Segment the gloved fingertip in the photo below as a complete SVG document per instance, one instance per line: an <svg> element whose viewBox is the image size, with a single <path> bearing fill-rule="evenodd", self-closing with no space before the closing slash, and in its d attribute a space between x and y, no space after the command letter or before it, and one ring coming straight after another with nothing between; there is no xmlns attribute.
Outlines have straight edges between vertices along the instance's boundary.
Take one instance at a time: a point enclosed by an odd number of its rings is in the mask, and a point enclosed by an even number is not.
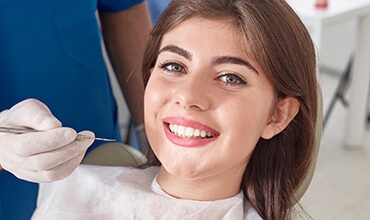
<svg viewBox="0 0 370 220"><path fill-rule="evenodd" d="M80 134L86 136L88 136L94 138L95 136L96 135L92 132L87 130L83 131L82 131L77 134Z"/></svg>
<svg viewBox="0 0 370 220"><path fill-rule="evenodd" d="M77 134L73 129L65 129L64 133L63 134L65 139L70 140L74 140L76 138Z"/></svg>
<svg viewBox="0 0 370 220"><path fill-rule="evenodd" d="M91 138L87 139L82 139L85 141L89 142L89 145L88 143L87 148L91 146L91 145L94 141L95 135L93 132L85 130L86 131L82 131L78 133L78 134L89 137Z"/></svg>

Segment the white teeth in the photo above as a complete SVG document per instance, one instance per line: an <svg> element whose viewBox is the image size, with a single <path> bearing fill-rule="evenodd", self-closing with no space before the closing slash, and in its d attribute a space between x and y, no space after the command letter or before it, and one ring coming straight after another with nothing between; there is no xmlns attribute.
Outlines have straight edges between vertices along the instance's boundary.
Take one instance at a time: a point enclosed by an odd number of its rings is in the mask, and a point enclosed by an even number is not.
<svg viewBox="0 0 370 220"><path fill-rule="evenodd" d="M199 129L195 129L193 137L194 136L195 137L199 137L200 135L200 130Z"/></svg>
<svg viewBox="0 0 370 220"><path fill-rule="evenodd" d="M192 137L194 133L194 128L188 127L186 127L185 132L185 136L188 137Z"/></svg>
<svg viewBox="0 0 370 220"><path fill-rule="evenodd" d="M206 138L214 137L215 135L214 133L207 131L197 129L190 127L186 127L178 125L173 124L169 124L169 130L174 134L181 137L190 138Z"/></svg>
<svg viewBox="0 0 370 220"><path fill-rule="evenodd" d="M200 136L203 138L206 137L207 132L203 130L200 132Z"/></svg>
<svg viewBox="0 0 370 220"><path fill-rule="evenodd" d="M177 133L179 136L184 136L185 132L185 127L181 126L178 126Z"/></svg>

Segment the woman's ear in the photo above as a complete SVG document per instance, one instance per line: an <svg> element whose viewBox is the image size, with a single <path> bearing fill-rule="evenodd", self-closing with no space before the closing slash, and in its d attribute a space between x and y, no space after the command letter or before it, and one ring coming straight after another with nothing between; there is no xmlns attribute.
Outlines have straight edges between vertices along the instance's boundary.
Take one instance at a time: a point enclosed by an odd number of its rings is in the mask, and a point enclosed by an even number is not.
<svg viewBox="0 0 370 220"><path fill-rule="evenodd" d="M278 102L273 111L267 125L266 126L262 132L261 137L264 139L270 139L284 130L296 115L299 111L300 107L300 104L296 98L290 97L286 97Z"/></svg>

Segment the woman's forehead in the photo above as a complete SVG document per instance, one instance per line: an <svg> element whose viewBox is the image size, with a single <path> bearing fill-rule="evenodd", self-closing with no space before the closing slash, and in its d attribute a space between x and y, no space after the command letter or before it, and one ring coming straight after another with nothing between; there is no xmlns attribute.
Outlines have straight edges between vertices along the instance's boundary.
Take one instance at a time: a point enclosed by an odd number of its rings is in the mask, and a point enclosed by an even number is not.
<svg viewBox="0 0 370 220"><path fill-rule="evenodd" d="M241 32L237 30L232 22L228 21L223 21L216 19L208 19L196 17L197 18L191 18L181 22L174 27L163 35L160 48L161 48L167 43L172 43L185 44L198 41L204 41L204 43L214 42L216 47L222 44L227 45L234 44L237 49L245 53L244 47L242 45L246 43L242 36Z"/></svg>

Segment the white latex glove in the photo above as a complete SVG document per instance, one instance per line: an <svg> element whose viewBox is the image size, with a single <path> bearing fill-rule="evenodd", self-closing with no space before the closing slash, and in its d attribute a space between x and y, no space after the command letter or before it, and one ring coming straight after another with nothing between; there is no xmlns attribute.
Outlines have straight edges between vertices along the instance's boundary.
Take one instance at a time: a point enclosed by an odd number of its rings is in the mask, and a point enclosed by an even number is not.
<svg viewBox="0 0 370 220"><path fill-rule="evenodd" d="M21 179L34 182L49 182L61 179L71 174L81 162L87 149L92 143L94 139L75 140L77 132L70 128L62 127L61 122L54 117L46 105L34 99L29 99L19 103L11 108L0 113L0 126L6 127L27 128L45 131L23 134L0 133L0 163L2 167ZM85 130L82 134L94 137L93 133Z"/></svg>

